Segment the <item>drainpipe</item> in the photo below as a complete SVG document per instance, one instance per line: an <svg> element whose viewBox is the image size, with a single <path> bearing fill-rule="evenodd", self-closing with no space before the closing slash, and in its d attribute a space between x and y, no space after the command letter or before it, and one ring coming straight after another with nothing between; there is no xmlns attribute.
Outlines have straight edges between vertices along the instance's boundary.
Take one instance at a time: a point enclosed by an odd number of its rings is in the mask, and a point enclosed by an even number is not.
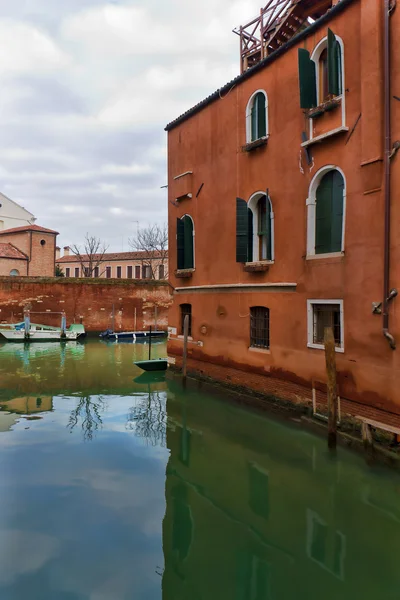
<svg viewBox="0 0 400 600"><path fill-rule="evenodd" d="M384 156L384 192L385 214L384 239L384 262L383 317L383 335L387 340L392 350L396 350L396 342L393 336L389 331L389 303L397 294L397 290L389 290L390 262L390 165L391 143L391 122L390 75L390 0L384 0L384 127L385 133Z"/></svg>

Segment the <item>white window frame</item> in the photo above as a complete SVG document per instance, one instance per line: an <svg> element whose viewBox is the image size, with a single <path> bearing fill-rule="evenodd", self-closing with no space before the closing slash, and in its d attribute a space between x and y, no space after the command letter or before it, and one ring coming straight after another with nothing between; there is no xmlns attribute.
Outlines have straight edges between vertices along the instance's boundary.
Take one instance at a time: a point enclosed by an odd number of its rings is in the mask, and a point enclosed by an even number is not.
<svg viewBox="0 0 400 600"><path fill-rule="evenodd" d="M269 196L269 200L271 208L270 216L271 222L271 260L261 260L259 254L258 218L258 201L263 197L268 197L265 191L258 191L251 196L247 204L253 215L253 257L252 262L263 262L273 264L275 259L274 240L275 239L274 232L274 217L273 206L271 198Z"/></svg>
<svg viewBox="0 0 400 600"><path fill-rule="evenodd" d="M122 278L122 267L121 265L117 265L116 268L116 278ZM120 270L120 277L118 277L118 267Z"/></svg>
<svg viewBox="0 0 400 600"><path fill-rule="evenodd" d="M317 344L313 342L314 336L314 306L320 304L326 304L339 305L340 309L340 346L335 346L335 351L339 353L344 353L344 303L342 299L309 299L307 302L307 324L308 338L307 347L310 348L324 350L324 344Z"/></svg>
<svg viewBox="0 0 400 600"><path fill-rule="evenodd" d="M252 110L255 98L258 93L262 93L265 97L266 124L266 134L262 137L257 139L263 139L269 137L268 109L268 97L266 91L261 89L258 89L253 93L248 102L246 109L246 143L250 143L257 140L252 140L252 126L251 120Z"/></svg>
<svg viewBox="0 0 400 600"><path fill-rule="evenodd" d="M343 41L339 36L335 34L336 39L339 43L341 50L341 94L335 97L341 100L342 123L340 129L346 128L346 109L345 86L345 72L344 49L344 45ZM320 94L320 74L319 63L320 57L325 48L327 48L328 38L324 37L316 46L310 58L316 65L317 105L321 104L319 96ZM309 141L314 140L314 130L313 119L309 119Z"/></svg>
<svg viewBox="0 0 400 600"><path fill-rule="evenodd" d="M330 257L340 256L344 253L345 247L345 235L346 213L347 184L345 175L341 168L336 165L326 165L317 171L310 184L308 197L306 201L307 213L307 251L306 258L320 259ZM328 253L322 254L316 254L315 250L316 228L316 200L318 188L324 176L328 173L334 170L338 171L342 176L344 181L343 198L342 240L341 248L341 252Z"/></svg>

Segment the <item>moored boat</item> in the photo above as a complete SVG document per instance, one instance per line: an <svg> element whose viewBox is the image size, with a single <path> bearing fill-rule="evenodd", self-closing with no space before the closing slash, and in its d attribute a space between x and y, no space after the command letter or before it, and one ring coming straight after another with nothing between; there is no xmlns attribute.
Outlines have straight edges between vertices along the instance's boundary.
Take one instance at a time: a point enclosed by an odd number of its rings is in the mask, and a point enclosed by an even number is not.
<svg viewBox="0 0 400 600"><path fill-rule="evenodd" d="M83 324L73 324L67 329L58 328L45 325L29 323L27 327L25 322L14 324L4 324L0 326L0 333L7 341L14 342L36 342L53 341L58 342L74 340L85 336L85 330Z"/></svg>
<svg viewBox="0 0 400 600"><path fill-rule="evenodd" d="M111 330L106 330L100 334L101 339L106 339L114 341L125 340L134 340L132 341L141 340L152 339L165 337L167 335L165 331L161 330L149 331L130 331L115 332Z"/></svg>

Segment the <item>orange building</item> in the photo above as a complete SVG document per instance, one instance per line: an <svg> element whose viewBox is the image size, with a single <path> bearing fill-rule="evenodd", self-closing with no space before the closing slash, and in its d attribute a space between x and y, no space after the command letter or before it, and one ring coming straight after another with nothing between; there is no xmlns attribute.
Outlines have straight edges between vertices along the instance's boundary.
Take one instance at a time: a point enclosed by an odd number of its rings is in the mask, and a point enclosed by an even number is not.
<svg viewBox="0 0 400 600"><path fill-rule="evenodd" d="M27 225L22 227L0 230L0 276L32 276L53 277L55 273L55 265L56 237L58 232L35 225Z"/></svg>
<svg viewBox="0 0 400 600"><path fill-rule="evenodd" d="M245 385L253 373L298 385L305 398L311 398L312 390L325 389L324 328L332 324L336 341L339 396L400 413L400 348L400 320L397 295L400 273L400 202L400 156L396 156L400 138L400 54L396 46L400 29L400 12L390 0L281 0L275 14L270 2L257 20L239 30L241 42L241 74L167 126L168 142L170 280L175 292L169 319L170 330L169 353L178 357L182 352L183 316L190 314L190 357L211 364L237 368Z"/></svg>

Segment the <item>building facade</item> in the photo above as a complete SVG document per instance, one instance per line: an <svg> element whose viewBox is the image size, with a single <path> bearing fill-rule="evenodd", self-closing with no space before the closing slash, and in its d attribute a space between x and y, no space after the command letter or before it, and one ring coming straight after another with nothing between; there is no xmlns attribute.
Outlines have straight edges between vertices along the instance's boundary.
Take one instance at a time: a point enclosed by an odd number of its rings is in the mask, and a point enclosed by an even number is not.
<svg viewBox="0 0 400 600"><path fill-rule="evenodd" d="M55 273L55 263L56 239L58 232L35 225L34 224L0 231L0 276L10 276L53 277Z"/></svg>
<svg viewBox="0 0 400 600"><path fill-rule="evenodd" d="M0 230L9 229L34 224L36 220L33 214L0 192Z"/></svg>
<svg viewBox="0 0 400 600"><path fill-rule="evenodd" d="M87 277L87 276L103 278L132 279L147 279L166 280L168 277L168 253L150 252L135 252L105 253L103 256L92 259L92 270L89 265L90 263L89 257L85 255L81 257L71 253L69 247L64 247L64 255L60 257L60 248L57 248L57 256L56 263L60 268L66 277ZM91 275L86 275L83 271L88 269L92 271Z"/></svg>
<svg viewBox="0 0 400 600"><path fill-rule="evenodd" d="M400 413L399 366L400 323L398 305L400 237L399 168L400 124L400 58L395 41L400 30L400 10L389 10L395 3L372 0L304 0L286 3L287 12L263 31L262 54L258 45L252 47L241 28L242 74L167 126L168 142L170 280L175 292L169 319L169 354L182 355L183 318L190 315L190 357L205 362L300 384L307 398L325 385L324 327L332 326L336 342L339 396Z"/></svg>

